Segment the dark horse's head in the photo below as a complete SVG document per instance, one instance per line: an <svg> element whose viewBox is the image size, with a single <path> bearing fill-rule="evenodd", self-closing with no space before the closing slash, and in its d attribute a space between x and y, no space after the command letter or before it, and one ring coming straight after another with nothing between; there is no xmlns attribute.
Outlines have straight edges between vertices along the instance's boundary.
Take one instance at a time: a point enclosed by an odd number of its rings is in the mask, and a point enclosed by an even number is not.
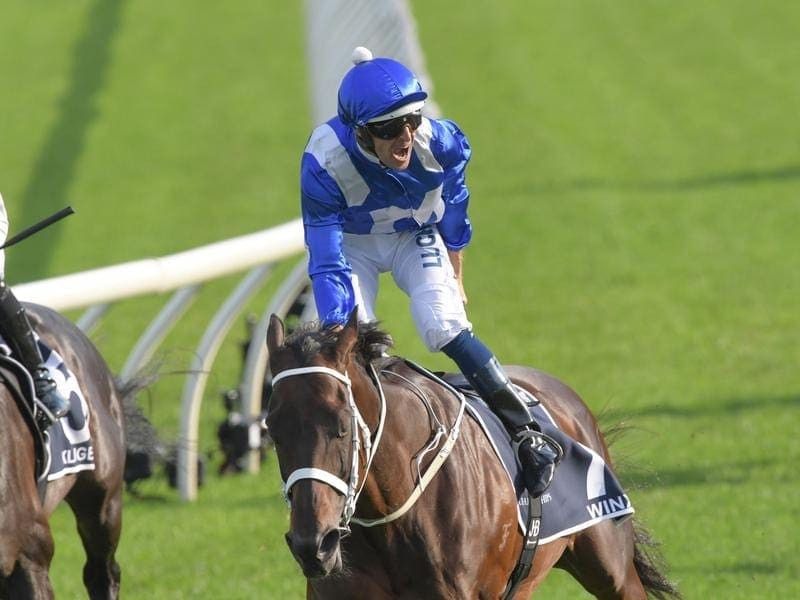
<svg viewBox="0 0 800 600"><path fill-rule="evenodd" d="M285 340L283 323L277 316L272 316L267 338L274 387L268 406L267 427L273 441L291 510L290 529L286 536L287 544L308 578L324 577L342 568L340 544L345 506L353 474L354 403L351 392L357 396L364 382L351 377L364 369L354 368L357 360L363 360L368 352L358 349L376 347L375 334L369 343L359 334L355 312L347 325L338 329L305 326ZM378 331L384 344L390 343L390 337Z"/></svg>

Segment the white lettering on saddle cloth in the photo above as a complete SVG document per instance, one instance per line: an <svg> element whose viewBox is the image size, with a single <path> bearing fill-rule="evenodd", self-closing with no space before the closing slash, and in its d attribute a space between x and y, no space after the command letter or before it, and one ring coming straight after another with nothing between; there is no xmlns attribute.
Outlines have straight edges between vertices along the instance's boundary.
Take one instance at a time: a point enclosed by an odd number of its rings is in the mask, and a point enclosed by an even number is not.
<svg viewBox="0 0 800 600"><path fill-rule="evenodd" d="M94 458L93 453L93 448L91 447L86 448L82 447L74 447L61 452L62 463L67 466L86 462L88 461L93 462Z"/></svg>
<svg viewBox="0 0 800 600"><path fill-rule="evenodd" d="M614 498L610 498L597 502L590 503L586 507L590 517L594 519L609 515L614 516L631 507L630 499L624 494Z"/></svg>

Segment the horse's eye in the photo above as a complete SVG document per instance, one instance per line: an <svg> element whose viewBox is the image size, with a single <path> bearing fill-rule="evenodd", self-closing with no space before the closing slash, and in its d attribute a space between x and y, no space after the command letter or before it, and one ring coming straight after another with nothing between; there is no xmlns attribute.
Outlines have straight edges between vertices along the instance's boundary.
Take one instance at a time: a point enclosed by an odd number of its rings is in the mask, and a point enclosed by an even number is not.
<svg viewBox="0 0 800 600"><path fill-rule="evenodd" d="M343 422L340 422L338 426L337 437L339 438L343 438L347 435L349 430L347 424Z"/></svg>

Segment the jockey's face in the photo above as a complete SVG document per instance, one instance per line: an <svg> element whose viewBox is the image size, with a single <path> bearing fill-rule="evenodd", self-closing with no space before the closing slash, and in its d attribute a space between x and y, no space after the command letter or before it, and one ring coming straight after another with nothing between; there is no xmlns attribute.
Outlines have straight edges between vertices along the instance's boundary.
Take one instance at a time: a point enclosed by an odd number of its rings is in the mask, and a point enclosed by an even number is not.
<svg viewBox="0 0 800 600"><path fill-rule="evenodd" d="M422 117L419 110L396 118L374 123L368 123L365 129L371 137L375 153L384 165L396 170L404 170L409 166L415 132L422 122Z"/></svg>
<svg viewBox="0 0 800 600"><path fill-rule="evenodd" d="M406 169L409 165L413 148L414 132L408 124L405 124L397 137L388 140L379 138L371 134L375 153L381 162L386 166L395 170L401 171Z"/></svg>

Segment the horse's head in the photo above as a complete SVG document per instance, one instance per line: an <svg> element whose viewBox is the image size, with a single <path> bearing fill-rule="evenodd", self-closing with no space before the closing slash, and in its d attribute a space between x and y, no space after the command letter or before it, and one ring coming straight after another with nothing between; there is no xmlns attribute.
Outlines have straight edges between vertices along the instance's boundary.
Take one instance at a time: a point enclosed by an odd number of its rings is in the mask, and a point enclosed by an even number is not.
<svg viewBox="0 0 800 600"><path fill-rule="evenodd" d="M345 327L339 330L323 329L293 335L289 341L285 340L283 324L277 316L272 316L267 338L274 387L268 405L267 427L274 443L287 498L291 508L290 530L286 535L287 544L307 577L323 577L341 568L340 541L345 504L352 486L353 466L353 420L354 408L349 380L346 374L351 363L358 335L355 312Z"/></svg>

